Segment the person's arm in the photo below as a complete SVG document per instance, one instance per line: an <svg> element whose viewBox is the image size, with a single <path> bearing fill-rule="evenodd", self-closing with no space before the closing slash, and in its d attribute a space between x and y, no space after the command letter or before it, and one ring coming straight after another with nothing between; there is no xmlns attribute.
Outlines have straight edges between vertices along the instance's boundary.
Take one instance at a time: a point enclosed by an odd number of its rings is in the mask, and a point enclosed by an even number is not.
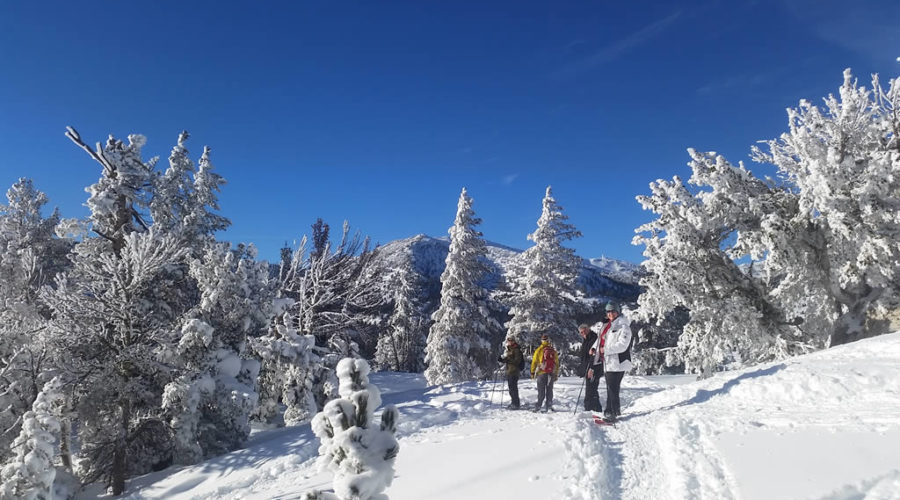
<svg viewBox="0 0 900 500"><path fill-rule="evenodd" d="M530 369L531 377L534 378L536 369L540 355L543 349L543 344L534 351Z"/></svg>

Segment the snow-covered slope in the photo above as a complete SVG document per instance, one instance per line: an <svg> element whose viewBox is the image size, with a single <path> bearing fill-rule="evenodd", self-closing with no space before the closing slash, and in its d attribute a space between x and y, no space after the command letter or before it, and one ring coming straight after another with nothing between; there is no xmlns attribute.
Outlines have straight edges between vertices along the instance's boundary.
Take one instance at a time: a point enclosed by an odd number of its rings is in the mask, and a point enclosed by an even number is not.
<svg viewBox="0 0 900 500"><path fill-rule="evenodd" d="M575 406L582 381L565 377L556 384L556 413L503 410L506 400L503 382L471 383L428 388L420 375L387 373L373 374L372 381L383 390L385 404L396 404L400 412L400 448L393 485L386 491L393 500L544 498L607 499L900 499L900 332L804 356L718 375L699 382L689 376L625 377L623 385L624 418L614 427L598 426ZM192 467L175 467L128 482L130 498L204 499L233 498L251 499L296 498L312 488L328 488L330 477L314 467L317 443L307 426L256 432L247 448ZM534 383L526 379L520 382L523 402L534 402ZM83 499L97 496L97 488L84 493Z"/></svg>

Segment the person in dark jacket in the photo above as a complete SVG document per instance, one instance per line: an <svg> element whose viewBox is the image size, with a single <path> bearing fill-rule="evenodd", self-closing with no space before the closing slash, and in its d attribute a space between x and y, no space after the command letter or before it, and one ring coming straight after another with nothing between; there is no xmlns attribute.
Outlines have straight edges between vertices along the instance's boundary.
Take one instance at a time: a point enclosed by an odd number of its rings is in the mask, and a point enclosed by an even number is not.
<svg viewBox="0 0 900 500"><path fill-rule="evenodd" d="M520 409L520 402L518 390L518 382L522 366L524 365L523 360L523 354L514 337L508 337L507 340L506 350L503 355L499 358L499 361L506 364L506 374L511 401L511 404L506 407L509 409Z"/></svg>
<svg viewBox="0 0 900 500"><path fill-rule="evenodd" d="M583 340L581 347L580 358L580 372L585 378L585 388L584 409L588 411L602 412L602 406L600 400L598 388L600 380L603 376L603 364L602 357L597 356L594 346L597 340L597 333L591 330L588 325L584 324L579 326L579 333Z"/></svg>

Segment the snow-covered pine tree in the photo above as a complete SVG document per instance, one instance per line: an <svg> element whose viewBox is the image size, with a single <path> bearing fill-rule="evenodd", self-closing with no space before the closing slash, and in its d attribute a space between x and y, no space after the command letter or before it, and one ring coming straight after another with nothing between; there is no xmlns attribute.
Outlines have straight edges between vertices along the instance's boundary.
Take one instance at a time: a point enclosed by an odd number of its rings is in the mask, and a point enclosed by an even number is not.
<svg viewBox="0 0 900 500"><path fill-rule="evenodd" d="M302 333L315 335L318 345L340 354L340 358L357 353L353 338L385 302L379 283L380 279L371 263L374 253L367 238L363 239L358 231L351 236L349 223L344 221L341 239L337 246L331 245L329 225L319 219L312 227L313 248L307 252L307 238L303 238L287 264L280 269L282 295L294 300L290 310L298 322L296 328Z"/></svg>
<svg viewBox="0 0 900 500"><path fill-rule="evenodd" d="M745 249L746 235L760 226L765 218L784 211L789 193L773 184L757 179L741 165L735 167L714 153L702 154L689 149L693 174L688 183L698 188L692 193L677 175L672 181L658 180L651 184L652 195L637 198L644 208L657 214L657 219L638 228L634 243L645 245L643 267L649 273L640 280L646 291L639 298L639 318L662 318L679 307L690 309L690 317L678 342L678 351L687 371L708 374L720 367L783 357L798 349L808 340L792 323L770 292L772 287L766 275L755 271L760 262L749 260L744 267L737 260L750 258Z"/></svg>
<svg viewBox="0 0 900 500"><path fill-rule="evenodd" d="M549 185L542 202L542 213L537 222L537 229L527 237L535 244L520 256L524 263L524 274L514 283L517 293L513 298L509 314L513 317L506 323L508 335L514 336L524 345L536 343L542 334L548 334L558 349L570 342L577 327L575 316L575 281L581 266L581 259L574 255L574 250L563 246L564 242L582 235L573 225L566 222L568 218L554 198Z"/></svg>
<svg viewBox="0 0 900 500"><path fill-rule="evenodd" d="M236 449L244 443L249 433L249 419L257 407L256 381L259 370L259 361L247 359L246 346L248 337L257 337L267 329L271 316L274 286L268 275L267 263L255 261L255 249L251 246L232 250L227 242L207 245L204 255L190 263L190 275L196 282L201 295L200 303L187 314L188 318L182 326L182 336L171 362L179 368L180 375L166 386L162 406L171 414L171 425L175 433L175 460L179 463L194 463L204 458Z"/></svg>
<svg viewBox="0 0 900 500"><path fill-rule="evenodd" d="M62 389L62 381L57 377L46 383L38 394L30 410L24 414L21 430L12 445L13 458L3 465L0 471L0 498L5 499L38 500L49 500L53 498L53 484L56 474L54 460L60 440L60 420L65 399Z"/></svg>
<svg viewBox="0 0 900 500"><path fill-rule="evenodd" d="M425 350L427 367L424 373L429 384L436 385L474 380L489 376L493 367L492 342L501 325L491 316L487 303L488 297L482 283L487 271L485 260L486 247L481 233L474 228L481 223L472 207L473 201L464 187L460 194L454 225L449 229L450 245L445 268L441 276L441 292L440 305L432 316L433 323L430 329Z"/></svg>
<svg viewBox="0 0 900 500"><path fill-rule="evenodd" d="M214 171L210 159L210 147L205 147L196 169L185 145L189 135L186 130L179 134L178 140L169 157L169 166L163 174L154 177L153 195L148 206L154 226L161 230L176 231L180 233L186 245L202 251L203 245L198 243L196 239L209 239L213 233L226 229L231 223L228 219L214 212L219 209L217 194L225 183L224 179Z"/></svg>
<svg viewBox="0 0 900 500"><path fill-rule="evenodd" d="M761 254L768 251L769 272L783 277L777 293L785 302L822 297L823 313L837 313L837 319L828 330L830 345L842 344L876 332L868 330L871 315L897 307L900 300L900 185L900 136L900 78L892 80L886 91L875 74L870 88L858 85L848 68L838 95L828 95L822 109L805 100L795 109L788 110L789 130L778 139L767 141L768 152L754 148L754 159L775 165L796 194L796 210L788 217L782 217L765 226L760 237L755 239L751 251Z"/></svg>
<svg viewBox="0 0 900 500"><path fill-rule="evenodd" d="M262 361L258 380L259 394L259 404L255 418L262 421L272 423L278 415L279 403L285 404L284 423L288 425L295 425L307 422L318 412L316 384L324 378L320 374L324 366L321 356L323 349L316 347L316 338L312 335L302 335L292 326L296 322L289 313L283 312L291 301L287 298L276 301L277 312L281 313L277 318L267 335L250 339L250 345L256 355ZM326 389L331 393L331 387L337 388L337 380L332 376Z"/></svg>
<svg viewBox="0 0 900 500"><path fill-rule="evenodd" d="M320 440L320 466L334 472L333 482L334 496L321 492L312 492L306 497L315 499L338 498L344 500L387 500L387 496L382 493L392 482L394 473L394 462L400 448L395 436L399 414L394 406L388 406L382 412L380 425L375 426L374 413L381 403L380 391L368 379L370 368L365 360L346 358L337 364L337 376L340 382L339 391L340 399L331 400L312 422L312 429Z"/></svg>
<svg viewBox="0 0 900 500"><path fill-rule="evenodd" d="M898 148L900 85L896 79L886 92L875 77L871 89L860 88L847 70L839 96L828 96L823 110L803 100L798 109L789 110L789 132L768 143L768 153L754 147L754 160L772 163L781 173L782 184L759 180L742 166L734 167L719 156L691 151L692 182L700 191L691 193L680 181L652 183L653 195L638 200L660 217L637 230L647 234L634 240L646 245L644 266L652 273L642 282L648 290L640 299L642 312L659 317L676 305L690 308L690 319L678 344L688 370L706 372L724 365L772 359L840 343L873 333L866 328L872 314L896 306L898 299L897 273L900 254L900 215L900 182L892 174L900 164Z"/></svg>
<svg viewBox="0 0 900 500"><path fill-rule="evenodd" d="M8 204L0 206L0 427L4 432L0 433L0 464L12 453L10 446L12 439L18 434L23 414L30 409L40 387L47 381L45 372L50 358L43 338L48 312L37 295L40 287L51 281L54 275L66 267L65 255L71 246L69 242L55 237L54 230L60 219L56 209L46 219L40 214L48 196L34 188L32 180L22 178L7 191Z"/></svg>
<svg viewBox="0 0 900 500"><path fill-rule="evenodd" d="M256 261L256 247L240 245L232 250L227 242L208 246L203 258L192 260L190 274L196 280L201 293L201 301L192 313L214 329L210 361L214 363L210 372L216 385L211 397L202 408L199 439L206 457L236 449L244 444L250 432L249 420L257 405L258 397L256 386L260 367L258 361L250 358L246 348L248 339L259 337L267 331L274 313L275 282L270 277L266 261Z"/></svg>
<svg viewBox="0 0 900 500"><path fill-rule="evenodd" d="M424 369L424 350L430 322L421 299L424 293L420 284L418 274L413 270L411 262L407 258L407 264L397 269L390 278L391 288L394 292L394 307L388 326L379 339L376 351L375 361L378 368L383 370L402 371L417 373Z"/></svg>
<svg viewBox="0 0 900 500"><path fill-rule="evenodd" d="M73 266L66 274L57 276L55 287L44 287L40 293L54 314L49 329L57 355L56 366L77 382L74 388L74 407L77 414L80 445L77 471L86 483L106 478L114 494L123 493L126 476L147 472L157 465L171 460L171 439L161 405L163 387L172 379L171 367L159 362L178 342L178 324L184 305L175 281L167 278L188 254L177 236L152 229L141 214L152 194L154 160L145 163L140 154L145 138L132 134L127 145L111 137L103 148L98 144L96 152L86 146L74 130L69 128L68 136L101 164L103 170L100 180L88 189L91 230L101 238L85 238L76 245L71 255Z"/></svg>
<svg viewBox="0 0 900 500"><path fill-rule="evenodd" d="M307 253L307 237L303 238L289 259L283 250L279 278L279 293L288 312L279 316L279 323L259 345L263 351L268 351L267 343L281 345L282 341L292 346L284 355L259 352L263 362L261 373L267 387L263 390L266 402L272 402L271 398L284 397L289 410L285 422L299 423L307 420L330 399L336 397L337 381L334 377L334 367L341 358L359 356L359 340L371 345L369 353L375 345L373 324L380 318L379 312L387 300L381 289L378 269L371 264L375 251L370 249L368 238L362 240L359 231L351 237L349 224L345 221L340 242L334 247L329 237L330 227L319 219L312 227L313 248ZM316 408L308 412L305 387L311 375ZM289 371L292 375L283 380L282 373L294 362L302 363ZM304 337L313 335L316 344L307 347ZM264 407L259 416L272 416Z"/></svg>

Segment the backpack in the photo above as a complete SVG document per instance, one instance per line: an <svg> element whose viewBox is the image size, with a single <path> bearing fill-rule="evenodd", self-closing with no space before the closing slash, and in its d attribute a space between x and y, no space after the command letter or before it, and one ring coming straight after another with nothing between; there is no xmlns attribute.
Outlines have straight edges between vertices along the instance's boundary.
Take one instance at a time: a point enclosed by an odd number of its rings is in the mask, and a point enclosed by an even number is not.
<svg viewBox="0 0 900 500"><path fill-rule="evenodd" d="M540 367L540 373L550 373L552 374L555 370L556 364L556 352L553 347L548 344L542 351L542 357Z"/></svg>

